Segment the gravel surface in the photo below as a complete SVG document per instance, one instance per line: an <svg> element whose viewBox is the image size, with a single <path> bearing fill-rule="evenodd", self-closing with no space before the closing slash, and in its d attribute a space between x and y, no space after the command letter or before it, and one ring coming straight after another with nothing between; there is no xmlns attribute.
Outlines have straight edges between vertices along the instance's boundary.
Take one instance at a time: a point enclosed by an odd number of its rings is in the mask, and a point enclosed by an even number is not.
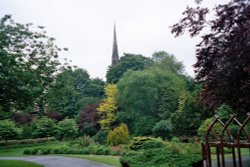
<svg viewBox="0 0 250 167"><path fill-rule="evenodd" d="M0 160L21 160L28 161L43 165L45 167L113 167L113 166L102 164L96 162L78 158L74 158L57 156L31 156L27 157L0 157Z"/></svg>

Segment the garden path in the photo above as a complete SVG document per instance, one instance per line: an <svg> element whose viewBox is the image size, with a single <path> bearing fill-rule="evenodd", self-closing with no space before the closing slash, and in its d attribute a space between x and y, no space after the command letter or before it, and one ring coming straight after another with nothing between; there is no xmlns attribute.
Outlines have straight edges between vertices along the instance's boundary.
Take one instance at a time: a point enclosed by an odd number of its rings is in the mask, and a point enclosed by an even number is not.
<svg viewBox="0 0 250 167"><path fill-rule="evenodd" d="M9 160L21 160L28 161L43 165L45 167L111 167L113 166L98 163L93 161L77 158L66 157L56 156L30 156L26 157L0 157L0 160L8 159Z"/></svg>

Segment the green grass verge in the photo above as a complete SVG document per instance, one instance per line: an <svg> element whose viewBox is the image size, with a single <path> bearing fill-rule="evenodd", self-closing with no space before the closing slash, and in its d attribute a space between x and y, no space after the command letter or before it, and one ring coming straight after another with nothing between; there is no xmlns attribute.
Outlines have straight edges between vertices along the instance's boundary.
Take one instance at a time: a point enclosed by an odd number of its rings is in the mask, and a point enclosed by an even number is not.
<svg viewBox="0 0 250 167"><path fill-rule="evenodd" d="M119 158L121 157L117 156L103 155L81 155L69 154L65 154L62 156L70 157L81 158L97 162L110 165L117 167L121 167L121 165L119 161Z"/></svg>
<svg viewBox="0 0 250 167"><path fill-rule="evenodd" d="M19 147L0 148L0 157L11 157L22 156L26 156L28 155L24 155L23 152L25 149L44 148L57 148L67 144L65 143L67 142L56 142L52 143L42 143L38 145L25 145L21 147L17 148ZM121 167L119 160L119 156L100 155L83 155L67 154L61 155L61 154L58 156L63 156L72 157L81 158L89 160L110 165L117 167ZM25 167L20 165L19 167ZM0 167L2 167L1 164Z"/></svg>
<svg viewBox="0 0 250 167"><path fill-rule="evenodd" d="M18 160L0 160L0 167L44 167L41 165L30 162Z"/></svg>
<svg viewBox="0 0 250 167"><path fill-rule="evenodd" d="M51 143L42 143L35 145L28 145L17 147L12 147L0 148L0 157L10 157L15 156L13 157L18 156L26 156L28 155L24 155L23 152L25 149L42 148L57 148L62 146L67 143L63 142L51 142L53 143L49 142Z"/></svg>

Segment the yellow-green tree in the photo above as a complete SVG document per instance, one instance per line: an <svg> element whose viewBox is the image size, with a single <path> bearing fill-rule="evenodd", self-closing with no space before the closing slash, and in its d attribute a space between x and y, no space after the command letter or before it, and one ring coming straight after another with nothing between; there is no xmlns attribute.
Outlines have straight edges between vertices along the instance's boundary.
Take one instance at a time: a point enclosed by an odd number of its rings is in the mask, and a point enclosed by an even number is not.
<svg viewBox="0 0 250 167"><path fill-rule="evenodd" d="M117 87L115 84L108 84L105 88L105 93L106 97L104 100L97 109L99 112L101 116L100 124L102 129L105 130L110 130L110 126L116 119L117 102L116 101Z"/></svg>
<svg viewBox="0 0 250 167"><path fill-rule="evenodd" d="M123 123L121 123L120 126L117 127L108 133L108 144L116 146L120 144L127 144L129 141L129 133L127 125Z"/></svg>

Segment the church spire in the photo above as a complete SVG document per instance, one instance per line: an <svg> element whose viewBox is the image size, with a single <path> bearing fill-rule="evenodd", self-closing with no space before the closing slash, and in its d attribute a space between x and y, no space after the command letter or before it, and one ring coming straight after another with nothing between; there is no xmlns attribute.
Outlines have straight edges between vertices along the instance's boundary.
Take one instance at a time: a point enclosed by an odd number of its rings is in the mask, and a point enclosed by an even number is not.
<svg viewBox="0 0 250 167"><path fill-rule="evenodd" d="M116 35L116 27L114 24L114 30L113 43L112 58L112 65L114 65L118 62L119 58L118 49Z"/></svg>

